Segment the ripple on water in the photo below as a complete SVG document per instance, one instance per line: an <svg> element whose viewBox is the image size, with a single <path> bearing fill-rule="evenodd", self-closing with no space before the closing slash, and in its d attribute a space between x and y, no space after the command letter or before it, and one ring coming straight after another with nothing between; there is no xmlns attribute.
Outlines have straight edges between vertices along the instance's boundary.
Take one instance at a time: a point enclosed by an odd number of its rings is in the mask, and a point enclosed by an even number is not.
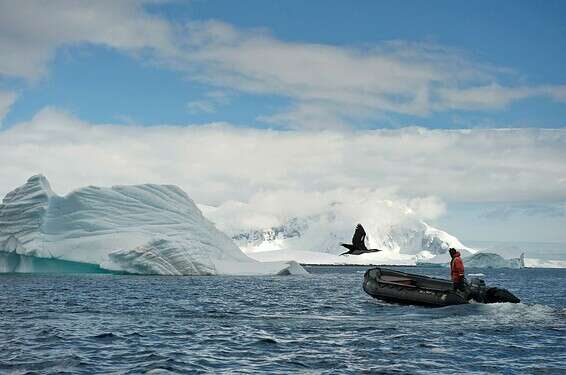
<svg viewBox="0 0 566 375"><path fill-rule="evenodd" d="M300 372L327 373L437 374L470 373L563 373L566 361L564 351L566 324L565 271L509 270L485 271L490 282L520 292L524 303L484 305L474 304L436 309L389 304L371 299L360 289L364 269L352 268L318 268L310 277L137 277L122 275L58 275L0 276L4 287L2 300L11 302L2 306L0 324L0 373L82 374L101 373L150 374L191 373L231 373L241 371L280 374ZM555 289L538 290L551 282Z"/></svg>

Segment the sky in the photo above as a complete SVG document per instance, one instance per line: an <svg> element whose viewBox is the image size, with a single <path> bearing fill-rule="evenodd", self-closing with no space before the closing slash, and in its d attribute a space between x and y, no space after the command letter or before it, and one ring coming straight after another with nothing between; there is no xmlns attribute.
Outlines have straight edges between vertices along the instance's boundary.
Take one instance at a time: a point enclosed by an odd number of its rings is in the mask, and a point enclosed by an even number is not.
<svg viewBox="0 0 566 375"><path fill-rule="evenodd" d="M228 201L277 202L272 209L297 215L309 200L350 199L362 195L422 203L422 218L464 240L566 242L566 83L566 4L562 1L433 1L356 1L134 1L0 1L0 197L38 172L47 176L57 193L63 194L84 185L110 185L152 182L178 184L198 203L217 206Z"/></svg>

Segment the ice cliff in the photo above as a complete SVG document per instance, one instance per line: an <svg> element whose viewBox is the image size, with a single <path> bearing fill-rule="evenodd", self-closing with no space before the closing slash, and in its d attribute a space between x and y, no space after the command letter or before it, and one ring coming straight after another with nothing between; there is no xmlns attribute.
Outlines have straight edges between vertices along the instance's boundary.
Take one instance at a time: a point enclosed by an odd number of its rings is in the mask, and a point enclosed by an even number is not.
<svg viewBox="0 0 566 375"><path fill-rule="evenodd" d="M0 256L0 271L6 272L23 271L34 271L23 266L30 257L94 264L106 269L142 274L182 275L249 274L280 274L305 273L304 269L295 262L259 262L246 256L228 237L207 220L186 193L176 186L150 184L105 188L90 186L76 190L65 196L59 196L52 191L49 183L43 175L32 176L23 186L7 194L0 206Z"/></svg>

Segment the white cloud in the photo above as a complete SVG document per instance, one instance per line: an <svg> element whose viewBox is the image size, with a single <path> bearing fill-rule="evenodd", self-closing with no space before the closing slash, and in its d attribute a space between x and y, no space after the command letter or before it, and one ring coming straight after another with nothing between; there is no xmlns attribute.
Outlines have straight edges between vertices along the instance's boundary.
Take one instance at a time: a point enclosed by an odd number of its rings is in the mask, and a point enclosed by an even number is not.
<svg viewBox="0 0 566 375"><path fill-rule="evenodd" d="M191 22L181 25L148 12L144 6L151 1L137 0L111 1L83 1L57 0L46 2L0 0L0 76L37 79L46 73L48 63L59 47L86 44L102 45L124 52L142 55L144 60L187 72L190 80L233 91L264 95L276 95L292 100L289 108L259 116L260 120L290 128L340 128L364 121L371 121L390 113L426 116L435 111L464 110L498 110L515 101L537 96L541 96L562 102L566 101L566 87L549 85L536 86L514 85L505 86L499 83L502 74L510 82L509 71L472 61L464 52L432 44L392 41L371 46L341 46L283 41L272 36L264 30L243 30L218 21ZM187 103L187 111L211 113L222 103L206 96Z"/></svg>
<svg viewBox="0 0 566 375"><path fill-rule="evenodd" d="M48 63L59 47L86 44L101 45L143 57L143 61L149 61L186 73L189 80L225 90L263 95L276 95L290 100L290 107L257 115L260 120L290 128L326 129L347 127L353 124L370 123L390 113L427 116L436 111L465 110L477 111L498 110L518 100L539 96L562 102L566 101L566 86L550 85L533 86L523 85L501 85L501 81L513 82L513 76L508 70L479 63L460 51L433 44L392 41L369 46L335 46L327 44L292 42L277 39L264 30L243 30L218 21L193 21L182 25L179 20L168 20L146 10L147 0L104 1L77 1L65 0L20 2L0 0L0 77L18 77L33 81L46 73ZM188 112L213 113L222 102L206 97L187 103Z"/></svg>
<svg viewBox="0 0 566 375"><path fill-rule="evenodd" d="M46 65L53 56L57 48L66 45L75 45L87 43L102 45L128 52L138 52L144 49L159 50L161 55L165 55L173 52L171 26L167 21L147 13L144 9L144 4L151 1L126 0L120 1L104 0L98 1L76 0L20 1L0 0L0 9L0 75L24 78L28 80L34 80L46 73Z"/></svg>
<svg viewBox="0 0 566 375"><path fill-rule="evenodd" d="M215 205L229 200L246 201L262 199L261 206L267 206L276 199L281 207L292 207L294 200L306 210L318 200L315 195L340 190L355 197L358 192L387 191L398 197L436 197L444 201L509 202L566 201L566 129L517 129L431 130L408 128L392 130L307 132L263 130L233 127L226 124L213 124L199 127L99 125L89 124L53 109L44 109L29 122L18 124L0 132L0 194L4 194L22 183L32 174L43 173L52 181L57 192L64 193L79 186L125 184L152 182L177 184L187 191L197 202ZM415 210L437 216L442 213L441 203L421 198L406 203ZM278 192L275 198L269 198L273 192Z"/></svg>
<svg viewBox="0 0 566 375"><path fill-rule="evenodd" d="M17 94L13 92L3 91L0 90L0 126L1 128L2 121L5 116L15 101L17 97Z"/></svg>
<svg viewBox="0 0 566 375"><path fill-rule="evenodd" d="M308 128L312 129L341 128L378 119L388 113L427 116L433 112L455 110L485 111L501 109L514 101L540 96L564 102L566 86L553 85L531 86L519 85L503 86L498 82L503 75L508 81L512 76L509 70L478 63L469 58L461 51L430 44L395 41L367 47L340 47L329 45L282 41L271 36L264 30L242 30L218 21L190 22L179 40L182 46L172 60L168 55L169 64L189 71L191 79L210 85L256 94L279 95L293 100L290 107L275 113L259 116L260 120L293 128Z"/></svg>
<svg viewBox="0 0 566 375"><path fill-rule="evenodd" d="M290 218L308 219L313 224L322 224L325 228L318 231L317 238L322 233L332 232L331 227L337 228L348 233L357 221L362 221L365 225L369 224L380 228L384 228L417 219L435 219L444 213L445 205L437 198L431 197L406 200L399 196L393 191L386 189L369 189L365 188L351 189L340 188L324 191L282 190L260 191L251 196L248 202L227 201L217 207L201 206L206 216L216 223L221 230L232 235L238 234L251 229L261 229L283 225L288 223ZM417 200L421 202L415 205ZM413 209L418 206L418 210Z"/></svg>
<svg viewBox="0 0 566 375"><path fill-rule="evenodd" d="M396 42L370 48L350 48L327 45L285 42L271 37L264 32L239 30L220 22L194 22L188 25L186 48L178 56L177 66L186 67L191 71L193 79L210 84L258 94L276 94L295 99L298 104L290 113L282 113L269 118L273 122L281 122L292 127L302 127L302 123L294 125L294 121L306 120L308 125L314 125L315 120L325 128L334 118L339 120L349 117L373 118L383 112L394 112L426 116L431 110L436 86L452 86L461 81L475 80L481 82L490 78L492 71L486 67L475 66L455 52L433 45Z"/></svg>
<svg viewBox="0 0 566 375"><path fill-rule="evenodd" d="M555 101L566 102L566 86L541 86L504 87L497 84L493 83L486 86L481 86L465 89L440 89L439 93L441 100L436 107L440 110L455 109L475 110L488 109L501 109L515 101L532 97L540 96L549 98Z"/></svg>
<svg viewBox="0 0 566 375"><path fill-rule="evenodd" d="M206 93L204 99L189 101L187 104L187 111L192 114L205 113L212 113L216 112L218 107L229 103L231 99L230 98L231 95L224 91L211 91Z"/></svg>

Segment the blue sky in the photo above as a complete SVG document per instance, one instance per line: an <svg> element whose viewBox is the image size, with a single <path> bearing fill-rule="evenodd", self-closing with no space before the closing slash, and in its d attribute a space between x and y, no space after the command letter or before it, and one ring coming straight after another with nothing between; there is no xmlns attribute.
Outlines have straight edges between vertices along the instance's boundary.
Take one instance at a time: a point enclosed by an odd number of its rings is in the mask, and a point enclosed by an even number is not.
<svg viewBox="0 0 566 375"><path fill-rule="evenodd" d="M137 183L152 180L175 183L194 193L200 202L217 203L229 199L252 199L255 193L283 186L288 189L325 191L338 188L394 189L406 197L436 196L448 207L445 214L429 219L461 237L480 240L507 239L566 241L559 228L566 224L566 173L564 165L566 138L566 4L562 1L437 1L433 2L361 1L156 1L87 2L62 0L47 3L35 2L0 1L0 137L11 146L19 133L57 122L69 124L64 133L58 128L32 147L38 150L63 142L61 137L95 133L97 124L108 124L105 140L136 128L139 135L121 149L105 150L139 173L127 174L93 168L68 177L64 167L53 162L43 164L7 153L4 159L13 162L0 176L0 193L4 193L27 174L38 171L61 178L63 192L83 184ZM180 171L156 167L170 161L166 135L145 128L185 128L199 125L215 134L209 140L231 136L243 143L264 139L277 149L292 136L290 148L304 147L303 140L319 133L343 143L332 152L342 152L352 145L345 134L354 134L367 154L359 154L362 162L380 167L359 170L350 154L319 167L333 177L298 176L291 156L279 167L289 171L277 180L239 177L223 167L240 154L225 153L215 172L204 174L209 188L200 190ZM156 149L152 164L134 160L130 151L147 137ZM371 139L378 143L390 139L397 146L386 155L364 148ZM326 145L319 145L303 156L315 163L326 157ZM415 167L412 163L438 169L437 182ZM94 140L83 137L80 144L87 150L101 150ZM499 128L519 129L507 137L495 131ZM473 136L449 133L455 129L471 129ZM49 148L50 158L57 159L61 148ZM274 155L264 161L278 164L284 156ZM449 186L456 178L466 183L458 189ZM247 188L234 188L235 179ZM544 228L526 232L543 223Z"/></svg>
<svg viewBox="0 0 566 375"><path fill-rule="evenodd" d="M275 39L290 43L312 43L364 50L391 41L432 44L451 49L475 64L488 66L501 71L496 74L496 81L511 86L566 85L566 47L566 24L562 21L566 5L562 2L414 2L359 2L354 5L343 1L308 2L290 1L279 4L261 1L244 1L237 4L229 1L194 1L147 5L145 10L177 25L193 21L219 20L242 30L261 29ZM101 44L70 43L54 49L55 56L47 61L47 73L30 83L20 77L4 77L3 86L21 93L4 120L4 127L28 119L41 108L48 105L66 108L86 120L100 122L131 121L146 125L160 123L181 124L223 121L250 126L270 126L258 119L290 105L292 99L285 95L272 94L252 95L232 87L212 86L192 81L188 73L133 57L129 53ZM566 104L551 99L533 96L511 102L499 109L485 108L474 110L445 110L427 115L409 115L392 112L361 121L364 127L376 128L415 125L435 128L472 127L565 127ZM230 100L214 113L187 110L187 102L203 100L208 90L229 90Z"/></svg>

